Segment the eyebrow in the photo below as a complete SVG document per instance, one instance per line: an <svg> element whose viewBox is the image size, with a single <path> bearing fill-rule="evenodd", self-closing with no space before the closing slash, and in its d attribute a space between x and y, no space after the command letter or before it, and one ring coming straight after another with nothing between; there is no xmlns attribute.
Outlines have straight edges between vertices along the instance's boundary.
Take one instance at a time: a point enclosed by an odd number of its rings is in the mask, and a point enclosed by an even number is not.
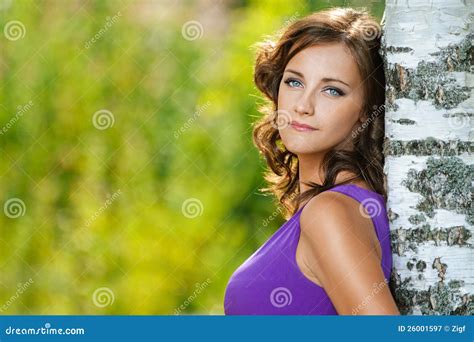
<svg viewBox="0 0 474 342"><path fill-rule="evenodd" d="M332 81L339 82L349 87L350 87L350 85L343 81L339 79L334 78L330 78L326 77L321 80L324 82L328 82ZM297 75L303 79L304 79L304 75L301 73L295 70L291 69L286 69L285 72L290 72Z"/></svg>

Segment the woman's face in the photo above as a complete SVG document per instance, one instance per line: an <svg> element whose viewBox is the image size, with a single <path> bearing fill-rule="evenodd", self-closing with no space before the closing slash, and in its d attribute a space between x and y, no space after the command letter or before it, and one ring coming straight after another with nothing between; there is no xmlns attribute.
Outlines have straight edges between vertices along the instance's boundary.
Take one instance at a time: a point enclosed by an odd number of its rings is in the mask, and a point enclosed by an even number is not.
<svg viewBox="0 0 474 342"><path fill-rule="evenodd" d="M357 126L363 104L363 88L357 65L347 47L342 43L332 43L305 48L295 55L287 64L279 87L277 119L276 123L283 143L288 150L297 155L310 154L326 152L334 148L351 149L351 133ZM303 129L298 127L296 123L310 125L313 129Z"/></svg>

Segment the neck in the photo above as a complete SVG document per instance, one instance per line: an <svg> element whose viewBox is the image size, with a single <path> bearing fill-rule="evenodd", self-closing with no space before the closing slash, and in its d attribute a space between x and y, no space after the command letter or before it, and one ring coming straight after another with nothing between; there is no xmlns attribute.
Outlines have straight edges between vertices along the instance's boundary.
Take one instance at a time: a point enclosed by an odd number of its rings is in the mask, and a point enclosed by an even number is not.
<svg viewBox="0 0 474 342"><path fill-rule="evenodd" d="M309 189L310 187L302 183L304 182L313 182L318 184L322 184L324 180L324 176L321 167L324 156L323 152L318 154L304 155L298 155L299 184L300 189L300 193L302 193Z"/></svg>
<svg viewBox="0 0 474 342"><path fill-rule="evenodd" d="M324 155L324 153L318 153L320 154L302 155L298 155L299 184L300 194L310 189L311 188L302 182L314 182L314 183L322 185L324 181L325 177L324 171L322 170L322 166ZM351 172L345 171L340 171L336 176L335 183L339 183L349 179L355 175Z"/></svg>

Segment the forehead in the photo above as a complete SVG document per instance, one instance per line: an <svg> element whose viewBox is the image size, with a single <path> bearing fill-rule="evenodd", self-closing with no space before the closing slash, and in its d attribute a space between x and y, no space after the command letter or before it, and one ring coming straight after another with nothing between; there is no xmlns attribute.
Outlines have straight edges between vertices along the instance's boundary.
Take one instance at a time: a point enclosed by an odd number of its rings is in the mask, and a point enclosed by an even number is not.
<svg viewBox="0 0 474 342"><path fill-rule="evenodd" d="M286 69L296 69L304 74L305 78L309 78L320 77L318 78L329 77L338 78L352 82L360 81L359 69L357 64L348 47L342 43L329 43L308 47L298 52L287 64Z"/></svg>

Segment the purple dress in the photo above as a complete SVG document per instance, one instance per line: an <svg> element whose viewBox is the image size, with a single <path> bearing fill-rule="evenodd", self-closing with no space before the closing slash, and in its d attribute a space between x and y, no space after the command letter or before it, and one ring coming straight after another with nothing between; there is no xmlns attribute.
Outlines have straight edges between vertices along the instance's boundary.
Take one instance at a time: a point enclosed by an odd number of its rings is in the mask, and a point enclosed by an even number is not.
<svg viewBox="0 0 474 342"><path fill-rule="evenodd" d="M307 278L301 271L296 262L296 251L300 234L300 225L299 218L303 208L301 208L287 221L255 252L232 274L225 291L224 307L226 315L334 315L338 314L325 290ZM389 282L392 265L392 257L390 241L390 231L384 199L382 195L353 184L345 184L336 186L326 191L336 191L347 195L362 203L371 216L382 251L381 265L386 279Z"/></svg>

